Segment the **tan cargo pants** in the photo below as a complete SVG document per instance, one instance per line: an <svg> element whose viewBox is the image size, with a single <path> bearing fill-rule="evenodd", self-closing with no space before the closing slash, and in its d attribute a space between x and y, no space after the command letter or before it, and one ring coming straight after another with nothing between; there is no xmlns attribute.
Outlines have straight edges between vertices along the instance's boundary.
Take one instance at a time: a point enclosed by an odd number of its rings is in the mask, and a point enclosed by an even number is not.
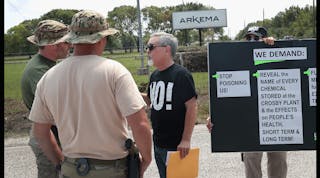
<svg viewBox="0 0 320 178"><path fill-rule="evenodd" d="M286 178L287 174L287 162L286 160L287 156L287 152L266 152L268 160L267 162L267 166L268 178ZM245 168L245 172L246 178L262 178L261 163L263 152L245 152L247 153L243 153L243 159Z"/></svg>
<svg viewBox="0 0 320 178"><path fill-rule="evenodd" d="M102 160L89 159L88 161L90 165L90 169L86 176L80 176L77 172L77 159L73 158L66 158L65 156L65 159L62 164L61 167L61 173L63 178L127 178L127 159L125 158L117 160L104 161Z"/></svg>

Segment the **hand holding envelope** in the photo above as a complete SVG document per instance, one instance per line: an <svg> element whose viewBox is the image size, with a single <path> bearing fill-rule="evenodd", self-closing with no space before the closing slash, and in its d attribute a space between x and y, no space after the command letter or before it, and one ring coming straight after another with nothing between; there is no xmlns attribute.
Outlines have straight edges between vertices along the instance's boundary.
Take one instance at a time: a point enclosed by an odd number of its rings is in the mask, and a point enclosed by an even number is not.
<svg viewBox="0 0 320 178"><path fill-rule="evenodd" d="M185 158L181 159L179 151L172 152L168 152L167 161L167 178L194 178L198 177L199 161L199 148L189 149L189 153Z"/></svg>

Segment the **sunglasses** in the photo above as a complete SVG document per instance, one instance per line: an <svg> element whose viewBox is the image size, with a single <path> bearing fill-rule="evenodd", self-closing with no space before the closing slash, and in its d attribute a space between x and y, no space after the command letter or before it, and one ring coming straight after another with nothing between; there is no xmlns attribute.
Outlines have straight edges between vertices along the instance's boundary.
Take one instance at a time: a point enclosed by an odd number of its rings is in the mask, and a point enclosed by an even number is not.
<svg viewBox="0 0 320 178"><path fill-rule="evenodd" d="M150 43L148 44L147 44L145 49L151 51L157 47L166 47L164 46L157 46L151 43Z"/></svg>
<svg viewBox="0 0 320 178"><path fill-rule="evenodd" d="M247 36L246 39L248 41L259 41L260 37L256 36Z"/></svg>

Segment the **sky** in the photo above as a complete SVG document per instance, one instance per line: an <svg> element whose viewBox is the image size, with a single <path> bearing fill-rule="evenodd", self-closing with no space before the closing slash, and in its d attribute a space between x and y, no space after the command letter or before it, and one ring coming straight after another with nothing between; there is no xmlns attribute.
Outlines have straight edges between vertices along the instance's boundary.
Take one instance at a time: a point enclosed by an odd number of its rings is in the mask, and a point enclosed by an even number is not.
<svg viewBox="0 0 320 178"><path fill-rule="evenodd" d="M213 7L216 9L226 9L227 15L227 27L224 26L225 34L232 38L249 23L265 19L270 19L276 16L279 12L283 12L291 6L298 6L301 8L307 5L312 6L313 2L317 5L315 0L139 0L140 9L151 6L151 5L161 7L170 6L174 6L189 2L200 3L204 5ZM12 27L17 25L25 20L29 20L37 18L54 9L79 9L77 10L87 9L94 10L105 15L116 7L123 5L137 6L138 0L83 0L5 0L4 17L5 17L4 22L5 25L4 30L5 33Z"/></svg>

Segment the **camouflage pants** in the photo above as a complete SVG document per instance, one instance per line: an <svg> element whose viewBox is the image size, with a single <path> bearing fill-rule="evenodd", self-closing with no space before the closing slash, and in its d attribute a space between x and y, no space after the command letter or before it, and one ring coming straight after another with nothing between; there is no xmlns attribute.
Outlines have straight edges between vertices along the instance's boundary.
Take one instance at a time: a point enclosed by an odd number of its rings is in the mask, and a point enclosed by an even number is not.
<svg viewBox="0 0 320 178"><path fill-rule="evenodd" d="M56 172L55 165L49 160L48 160L46 156L39 146L35 138L31 135L30 136L29 145L30 145L35 155L37 167L38 173L38 178L59 178L59 174L60 174L57 170Z"/></svg>
<svg viewBox="0 0 320 178"><path fill-rule="evenodd" d="M65 159L62 164L61 167L61 173L63 178L127 178L127 168L126 159L121 159L118 161L111 164L98 163L94 163L89 161L90 165L90 169L87 175L83 176L78 175L76 168L77 167L75 161L69 161L71 160L65 157Z"/></svg>

